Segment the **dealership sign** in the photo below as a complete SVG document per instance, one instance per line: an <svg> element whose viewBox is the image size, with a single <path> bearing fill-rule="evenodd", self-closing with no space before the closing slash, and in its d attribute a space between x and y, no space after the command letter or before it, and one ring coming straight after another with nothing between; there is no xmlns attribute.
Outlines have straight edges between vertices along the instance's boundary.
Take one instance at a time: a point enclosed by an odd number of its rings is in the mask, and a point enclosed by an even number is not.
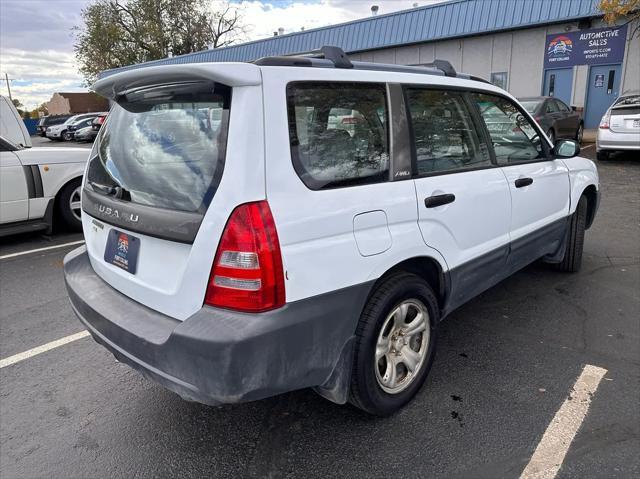
<svg viewBox="0 0 640 479"><path fill-rule="evenodd" d="M545 58L545 68L555 68L568 67L576 65L589 65L622 63L624 55L627 32L627 25L618 27L583 30L558 34L547 35Z"/></svg>

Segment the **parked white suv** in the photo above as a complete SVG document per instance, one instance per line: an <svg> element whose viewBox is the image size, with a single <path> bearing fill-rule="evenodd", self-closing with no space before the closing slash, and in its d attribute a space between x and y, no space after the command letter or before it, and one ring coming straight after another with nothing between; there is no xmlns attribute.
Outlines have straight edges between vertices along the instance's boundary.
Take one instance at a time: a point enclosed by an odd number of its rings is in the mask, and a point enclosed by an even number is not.
<svg viewBox="0 0 640 479"><path fill-rule="evenodd" d="M64 123L53 125L46 128L46 137L51 140L66 141L71 141L73 138L73 133L69 131L69 127L77 124L84 120L93 119L102 114L102 112L96 112L94 113L80 114L69 117Z"/></svg>
<svg viewBox="0 0 640 479"><path fill-rule="evenodd" d="M81 186L81 179L90 152L89 148L71 148L33 147L29 134L13 103L6 97L0 95L0 237L20 233L44 230L50 234L57 219L75 231L81 229L81 212L80 208Z"/></svg>
<svg viewBox="0 0 640 479"><path fill-rule="evenodd" d="M250 63L219 63L148 67L111 75L93 85L96 92L117 102L98 137L85 176L82 204L86 245L65 257L65 276L73 309L96 340L125 362L184 398L210 404L242 402L307 387L338 403L349 402L373 414L388 415L407 403L421 387L433 360L438 323L454 309L521 268L541 258L568 272L579 270L585 229L591 225L598 205L598 176L594 162L575 156L579 147L573 140L559 140L554 147L527 112L508 93L488 83L454 71L446 62L429 68L351 62L338 48L324 47L324 57L270 57ZM346 111L357 120L346 131L334 119ZM510 122L510 129L487 130L486 122Z"/></svg>

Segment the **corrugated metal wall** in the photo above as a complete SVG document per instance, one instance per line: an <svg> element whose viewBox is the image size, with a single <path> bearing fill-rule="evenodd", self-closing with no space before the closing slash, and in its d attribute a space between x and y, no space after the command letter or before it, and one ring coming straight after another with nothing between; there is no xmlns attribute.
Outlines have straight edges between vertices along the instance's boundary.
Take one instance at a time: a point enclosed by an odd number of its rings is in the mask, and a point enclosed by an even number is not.
<svg viewBox="0 0 640 479"><path fill-rule="evenodd" d="M347 23L284 35L218 49L209 50L106 71L100 76L106 76L119 71L151 65L209 62L250 61L261 57L311 51L325 45L339 46L348 53L471 35L565 21L597 15L597 0L454 0L447 2L354 21Z"/></svg>

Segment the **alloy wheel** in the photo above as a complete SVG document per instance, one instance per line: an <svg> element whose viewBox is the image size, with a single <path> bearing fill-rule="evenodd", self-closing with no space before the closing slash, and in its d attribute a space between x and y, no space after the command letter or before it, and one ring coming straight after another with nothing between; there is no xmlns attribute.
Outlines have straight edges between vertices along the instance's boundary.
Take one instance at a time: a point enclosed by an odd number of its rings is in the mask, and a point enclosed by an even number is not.
<svg viewBox="0 0 640 479"><path fill-rule="evenodd" d="M69 208L74 217L79 221L81 221L81 186L74 189L69 198Z"/></svg>
<svg viewBox="0 0 640 479"><path fill-rule="evenodd" d="M411 299L401 302L387 317L381 329L376 345L374 364L377 382L384 391L390 394L396 394L406 389L418 375L427 355L430 331L430 319L427 309L422 302L416 299Z"/></svg>

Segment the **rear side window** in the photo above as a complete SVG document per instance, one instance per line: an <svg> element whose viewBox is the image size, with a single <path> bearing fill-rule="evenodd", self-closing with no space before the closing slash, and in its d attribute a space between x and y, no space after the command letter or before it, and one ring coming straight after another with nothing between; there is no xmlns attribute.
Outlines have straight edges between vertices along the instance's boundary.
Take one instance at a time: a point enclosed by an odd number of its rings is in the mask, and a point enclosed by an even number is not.
<svg viewBox="0 0 640 479"><path fill-rule="evenodd" d="M491 162L489 150L485 142L479 137L472 116L462 93L428 89L407 89L406 96L410 113L414 139L418 175L422 175L464 169L490 166Z"/></svg>
<svg viewBox="0 0 640 479"><path fill-rule="evenodd" d="M389 170L388 118L385 86L380 84L307 82L294 82L287 86L289 132L292 160L297 173L306 186L314 190L379 182L388 180Z"/></svg>
<svg viewBox="0 0 640 479"><path fill-rule="evenodd" d="M546 107L545 112L548 113L555 113L559 111L558 104L553 100L548 100L546 103Z"/></svg>
<svg viewBox="0 0 640 479"><path fill-rule="evenodd" d="M214 195L220 180L224 164L231 91L228 87L216 84L215 89L211 86L195 86L175 87L165 92L149 90L128 101L122 101L113 107L98 139L98 154L90 160L86 184L97 193L113 196L117 199L143 205L181 211L204 213Z"/></svg>

